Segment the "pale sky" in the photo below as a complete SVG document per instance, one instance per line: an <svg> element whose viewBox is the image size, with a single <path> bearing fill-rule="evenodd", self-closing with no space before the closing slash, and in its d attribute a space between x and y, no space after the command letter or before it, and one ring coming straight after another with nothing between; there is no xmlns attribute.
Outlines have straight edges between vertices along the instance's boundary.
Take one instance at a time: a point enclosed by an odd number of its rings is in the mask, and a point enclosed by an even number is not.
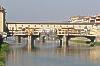
<svg viewBox="0 0 100 66"><path fill-rule="evenodd" d="M95 15L95 14L100 12L100 0L0 0L0 4L3 4L6 9L7 13L6 17L7 19L7 20L11 21L9 20L13 21L11 20L16 21L67 21L70 16L81 15L85 16L86 14L86 16L91 15Z"/></svg>

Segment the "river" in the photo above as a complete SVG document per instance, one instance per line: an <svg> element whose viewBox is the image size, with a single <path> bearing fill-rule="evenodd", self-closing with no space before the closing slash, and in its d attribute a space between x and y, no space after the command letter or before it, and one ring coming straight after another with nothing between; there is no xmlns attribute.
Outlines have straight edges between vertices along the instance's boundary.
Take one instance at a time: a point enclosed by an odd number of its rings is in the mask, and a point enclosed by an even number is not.
<svg viewBox="0 0 100 66"><path fill-rule="evenodd" d="M58 48L57 45L58 47L58 42L56 41L47 41L46 43L36 42L35 41L35 46L38 47L32 50L31 51L30 46L27 46L31 44L28 44L28 45L24 43L20 44L18 44L10 45L10 50L6 58L6 66L100 66L100 48L99 46L91 47L83 45L81 46L71 46L67 48Z"/></svg>

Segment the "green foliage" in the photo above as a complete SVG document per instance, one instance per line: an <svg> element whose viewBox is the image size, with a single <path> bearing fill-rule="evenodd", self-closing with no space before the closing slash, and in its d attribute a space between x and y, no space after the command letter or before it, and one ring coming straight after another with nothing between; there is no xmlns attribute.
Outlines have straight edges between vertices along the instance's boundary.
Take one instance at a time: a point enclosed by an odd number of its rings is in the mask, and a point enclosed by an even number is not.
<svg viewBox="0 0 100 66"><path fill-rule="evenodd" d="M6 51L7 52L9 48L9 45L7 43L3 42L1 46L1 51Z"/></svg>
<svg viewBox="0 0 100 66"><path fill-rule="evenodd" d="M5 58L6 54L5 52L0 52L0 61L5 62Z"/></svg>
<svg viewBox="0 0 100 66"><path fill-rule="evenodd" d="M3 42L0 46L0 66L5 66L5 60L6 54L9 49L9 47L8 43Z"/></svg>
<svg viewBox="0 0 100 66"><path fill-rule="evenodd" d="M0 66L5 66L4 62L0 61Z"/></svg>

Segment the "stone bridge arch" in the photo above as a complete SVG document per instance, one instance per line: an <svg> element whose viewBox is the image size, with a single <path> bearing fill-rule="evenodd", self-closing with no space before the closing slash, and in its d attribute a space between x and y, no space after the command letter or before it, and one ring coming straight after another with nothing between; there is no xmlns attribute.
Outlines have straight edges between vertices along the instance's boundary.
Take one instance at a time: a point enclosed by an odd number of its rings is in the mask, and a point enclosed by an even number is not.
<svg viewBox="0 0 100 66"><path fill-rule="evenodd" d="M90 46L94 46L95 45L94 41L95 43L95 38L97 37L93 36L79 36L70 35L66 36L66 40L68 46L69 42L68 42L71 38L82 37L89 39L90 41L86 43L90 43Z"/></svg>

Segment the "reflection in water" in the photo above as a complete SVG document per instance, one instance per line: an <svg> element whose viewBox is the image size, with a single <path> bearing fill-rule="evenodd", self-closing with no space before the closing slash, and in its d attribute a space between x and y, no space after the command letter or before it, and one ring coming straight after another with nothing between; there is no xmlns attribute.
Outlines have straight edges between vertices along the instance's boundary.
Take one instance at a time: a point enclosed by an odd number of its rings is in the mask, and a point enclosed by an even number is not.
<svg viewBox="0 0 100 66"><path fill-rule="evenodd" d="M93 49L95 50L91 50L90 53L90 60L94 63L100 63L100 47L98 46Z"/></svg>
<svg viewBox="0 0 100 66"><path fill-rule="evenodd" d="M18 48L13 47L11 48L9 53L8 54L6 65L7 66L100 66L100 62L99 64L100 58L99 59L100 51L99 53L100 48L99 50L100 47L96 47L92 48L87 46L73 46L66 48L57 48L57 43L55 42L48 42L44 44L40 43L36 43L35 47L36 45L38 48L32 50L31 51L30 46L27 46L27 49L26 47L24 48L20 48L16 47ZM29 45L31 44L27 44Z"/></svg>

